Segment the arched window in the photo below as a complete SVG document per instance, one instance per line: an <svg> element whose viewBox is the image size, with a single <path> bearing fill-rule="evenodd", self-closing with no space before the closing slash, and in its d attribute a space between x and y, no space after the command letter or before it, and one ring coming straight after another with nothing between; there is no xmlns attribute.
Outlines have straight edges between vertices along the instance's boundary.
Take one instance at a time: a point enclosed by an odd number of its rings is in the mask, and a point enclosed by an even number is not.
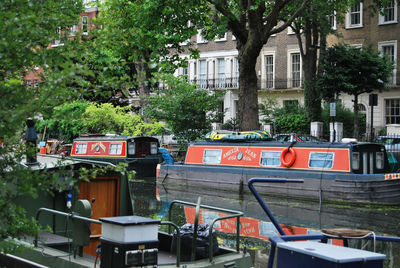
<svg viewBox="0 0 400 268"><path fill-rule="evenodd" d="M360 114L365 114L366 116L367 112L366 107L364 104L358 104L358 110Z"/></svg>

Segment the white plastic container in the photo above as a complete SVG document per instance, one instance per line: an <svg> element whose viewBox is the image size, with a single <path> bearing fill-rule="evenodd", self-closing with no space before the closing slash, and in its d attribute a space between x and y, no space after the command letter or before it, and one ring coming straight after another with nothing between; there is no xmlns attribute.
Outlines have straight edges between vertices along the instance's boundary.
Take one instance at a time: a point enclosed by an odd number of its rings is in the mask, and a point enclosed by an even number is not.
<svg viewBox="0 0 400 268"><path fill-rule="evenodd" d="M121 243L141 243L141 242L158 240L158 226L161 220L154 220L154 219L137 216L123 216L119 217L100 218L100 221L102 221L102 237L106 239Z"/></svg>

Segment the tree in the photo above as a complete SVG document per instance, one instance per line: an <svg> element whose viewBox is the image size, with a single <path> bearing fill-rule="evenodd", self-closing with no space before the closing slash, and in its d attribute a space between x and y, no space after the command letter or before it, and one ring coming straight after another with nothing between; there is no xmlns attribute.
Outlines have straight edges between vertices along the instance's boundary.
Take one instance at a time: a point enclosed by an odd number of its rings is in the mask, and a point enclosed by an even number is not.
<svg viewBox="0 0 400 268"><path fill-rule="evenodd" d="M349 0L341 0L339 1L311 1L307 3L307 7L298 18L296 18L291 26L297 37L302 61L302 68L304 76L304 101L307 117L311 121L321 121L321 97L317 82L318 70L318 55L323 54L326 48L326 39L328 34L334 33L330 19L335 19L340 22L344 16L341 14L347 12Z"/></svg>
<svg viewBox="0 0 400 268"><path fill-rule="evenodd" d="M156 123L145 122L142 116L131 112L129 107L114 106L110 103L101 103L101 104L78 101L75 102L68 102L62 105L55 107L52 115L48 118L39 122L38 130L44 131L45 126L48 136L56 137L62 139L66 142L71 142L81 134L88 133L101 133L103 134L110 133L134 136L159 135L164 131L164 127L161 123L155 122Z"/></svg>
<svg viewBox="0 0 400 268"><path fill-rule="evenodd" d="M112 52L113 57L119 60L117 64L123 67L124 73L120 78L122 88L127 93L128 89L137 90L142 101L149 95L156 82L153 78L153 73L162 72L172 72L186 60L179 57L179 53L183 53L182 43L196 33L194 26L186 23L190 20L197 20L202 16L204 8L196 4L195 0L186 1L182 4L173 0L159 1L151 1L139 0L135 1L125 0L108 0L101 7L102 11L99 15L99 22L102 26L98 31L95 44L103 49L107 49Z"/></svg>
<svg viewBox="0 0 400 268"><path fill-rule="evenodd" d="M181 143L195 140L201 137L211 129L211 123L216 121L219 116L220 99L225 92L211 92L207 90L197 89L195 85L190 85L184 77L174 77L171 75L166 75L163 79L168 88L157 92L157 95L148 97L150 104L147 108L147 115L159 120L164 121Z"/></svg>
<svg viewBox="0 0 400 268"><path fill-rule="evenodd" d="M160 123L157 122L153 123L145 122L142 116L137 114L132 113L129 111L129 107L121 107L117 106L115 107L109 103L97 104L93 103L88 106L83 116L85 119L85 125L89 132L90 133L112 133L133 136L144 136L159 135L164 132L164 126Z"/></svg>
<svg viewBox="0 0 400 268"><path fill-rule="evenodd" d="M387 56L382 56L370 46L361 48L354 47L347 45L337 45L328 48L321 60L321 72L319 78L319 85L322 91L323 97L326 100L331 101L336 98L341 93L345 93L353 96L354 126L354 137L358 137L359 133L358 122L358 98L360 94L372 92L374 90L382 90L387 89L386 85L393 70L393 65Z"/></svg>
<svg viewBox="0 0 400 268"><path fill-rule="evenodd" d="M60 102L68 98L68 95L61 95L61 91L66 88L61 86L66 80L75 79L75 71L70 63L65 61L60 50L46 48L56 39L62 39L66 44L75 42L72 40L68 40L67 36L59 36L60 30L66 30L73 25L78 24L78 15L83 9L82 2L77 0L53 0L43 1L21 0L5 0L0 2L0 58L0 136L4 141L0 149L0 175L2 186L0 190L0 252L6 252L10 250L4 242L5 238L19 238L25 233L35 233L39 228L33 219L27 219L22 208L15 204L15 200L24 195L37 196L39 184L44 191L51 190L55 182L48 174L44 174L25 168L22 164L22 153L25 149L20 142L25 121L27 117L33 117L43 110L42 108L52 102ZM26 86L23 82L23 78L28 71L35 71L38 67L42 67L46 70L51 65L55 67L63 65L69 67L65 69L65 73L56 80L49 72L44 75L40 90Z"/></svg>
<svg viewBox="0 0 400 268"><path fill-rule="evenodd" d="M264 44L266 44L271 35L281 32L290 25L293 21L304 9L308 0L296 1L285 0L269 1L254 1L250 0L240 1L229 1L205 0L200 2L207 2L211 5L210 10L210 23L204 25L206 34L210 37L229 29L236 38L236 46L238 50L239 70L239 93L238 108L239 122L241 130L250 130L259 128L258 93L256 69L256 61Z"/></svg>
<svg viewBox="0 0 400 268"><path fill-rule="evenodd" d="M179 61L178 53L182 51L181 43L196 33L196 28L201 29L203 34L210 39L223 34L229 29L236 38L239 63L239 123L242 130L259 129L258 112L258 96L257 77L255 68L257 59L264 44L266 44L270 36L284 30L302 11L309 0L295 1L286 0L270 1L255 1L251 0L239 1L200 0L176 1L171 0L163 1L153 0L147 1L109 0L103 10L106 19L103 24L108 32L107 42L111 45L116 46L118 51L130 54L125 59L126 64L135 64L136 75L142 83L152 81L148 71L149 63L156 64L162 59L167 59L170 64ZM140 96L148 94L148 90L143 90ZM138 88L141 93L144 85ZM166 68L172 65L166 63Z"/></svg>
<svg viewBox="0 0 400 268"><path fill-rule="evenodd" d="M278 107L278 103L276 99L271 97L272 98L267 98L264 102L259 105L260 114L263 116L263 120L261 120L265 123L269 123L273 122L274 118L274 113L275 111Z"/></svg>
<svg viewBox="0 0 400 268"><path fill-rule="evenodd" d="M50 117L37 123L37 131L41 131L44 135L45 130L48 137L56 137L63 140L67 143L72 141L73 139L77 137L82 133L87 133L87 128L85 124L86 120L83 116L86 110L90 103L79 101L75 102L68 102L62 105L55 107Z"/></svg>

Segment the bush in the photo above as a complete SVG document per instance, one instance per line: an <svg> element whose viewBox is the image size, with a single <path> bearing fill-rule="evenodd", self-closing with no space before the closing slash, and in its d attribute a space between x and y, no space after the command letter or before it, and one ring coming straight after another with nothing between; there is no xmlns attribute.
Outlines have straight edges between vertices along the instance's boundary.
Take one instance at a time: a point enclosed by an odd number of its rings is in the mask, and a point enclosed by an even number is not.
<svg viewBox="0 0 400 268"><path fill-rule="evenodd" d="M37 122L37 131L43 133L46 127L47 136L59 139L68 143L81 134L86 133L99 133L103 134L110 133L132 136L148 136L157 135L163 133L165 129L164 125L160 123L146 122L141 115L130 112L129 107L124 107L114 106L109 103L98 104L86 102L70 102L54 108L54 110L50 118Z"/></svg>
<svg viewBox="0 0 400 268"><path fill-rule="evenodd" d="M299 133L309 133L310 123L306 115L305 108L301 106L297 105L290 105L282 108L277 109L274 113L275 125L275 131L278 133L288 133L292 132Z"/></svg>
<svg viewBox="0 0 400 268"><path fill-rule="evenodd" d="M324 126L323 125L324 132L329 137L329 123L334 121L343 123L343 137L353 137L354 121L354 114L352 110L348 108L344 107L344 105L339 103L336 106L336 115L333 119L330 115L330 108L329 103L325 103L322 110L322 118ZM366 116L359 113L359 133L366 133ZM358 136L354 138L359 138Z"/></svg>

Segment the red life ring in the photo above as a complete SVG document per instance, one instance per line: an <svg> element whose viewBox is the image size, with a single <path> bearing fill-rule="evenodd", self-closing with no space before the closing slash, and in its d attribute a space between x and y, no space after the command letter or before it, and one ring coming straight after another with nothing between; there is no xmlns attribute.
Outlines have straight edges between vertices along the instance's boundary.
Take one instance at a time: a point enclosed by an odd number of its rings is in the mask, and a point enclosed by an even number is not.
<svg viewBox="0 0 400 268"><path fill-rule="evenodd" d="M293 165L296 159L296 153L294 149L290 147L291 148L285 149L283 150L280 157L281 164L285 167L289 167ZM288 161L285 161L285 157L288 152L290 152L291 156Z"/></svg>

